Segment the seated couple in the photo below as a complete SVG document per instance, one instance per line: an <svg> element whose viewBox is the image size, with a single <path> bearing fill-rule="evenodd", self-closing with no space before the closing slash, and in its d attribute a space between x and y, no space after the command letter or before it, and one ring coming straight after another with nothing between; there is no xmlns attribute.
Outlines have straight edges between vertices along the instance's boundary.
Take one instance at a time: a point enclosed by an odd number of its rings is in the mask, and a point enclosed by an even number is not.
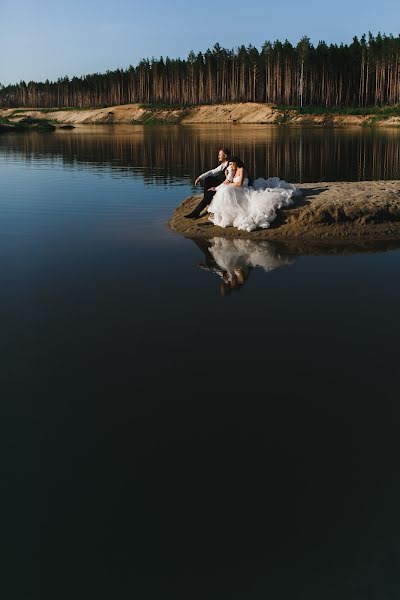
<svg viewBox="0 0 400 600"><path fill-rule="evenodd" d="M259 178L255 180L250 184L248 171L240 158L230 156L230 151L225 148L221 148L218 153L219 164L216 168L206 172L197 177L195 184L204 183L204 195L202 200L190 214L186 215L187 218L196 219L201 217L203 209L208 206L209 220L216 225L222 227L233 226L242 230L251 231L257 228L268 228L277 215L276 210L293 204L293 197L301 193L291 184L276 177L267 179Z"/></svg>
<svg viewBox="0 0 400 600"><path fill-rule="evenodd" d="M291 256L283 254L273 243L264 240L236 239L215 237L213 238L196 238L192 240L203 253L203 259L198 264L200 268L213 273L222 278L220 291L223 296L234 290L239 290L248 279L252 270L261 267L266 273L280 267L291 265L295 261Z"/></svg>

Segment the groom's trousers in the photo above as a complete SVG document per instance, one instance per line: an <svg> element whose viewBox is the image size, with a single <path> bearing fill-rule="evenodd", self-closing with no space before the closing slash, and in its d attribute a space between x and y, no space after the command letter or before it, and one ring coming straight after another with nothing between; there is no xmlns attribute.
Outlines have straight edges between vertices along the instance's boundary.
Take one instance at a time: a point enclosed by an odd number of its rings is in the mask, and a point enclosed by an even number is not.
<svg viewBox="0 0 400 600"><path fill-rule="evenodd" d="M208 176L204 181L203 188L204 186L204 194L203 198L200 202L195 208L192 212L195 214L199 215L204 208L210 204L213 197L216 191L209 191L209 188L218 186L221 182L221 180L213 176Z"/></svg>

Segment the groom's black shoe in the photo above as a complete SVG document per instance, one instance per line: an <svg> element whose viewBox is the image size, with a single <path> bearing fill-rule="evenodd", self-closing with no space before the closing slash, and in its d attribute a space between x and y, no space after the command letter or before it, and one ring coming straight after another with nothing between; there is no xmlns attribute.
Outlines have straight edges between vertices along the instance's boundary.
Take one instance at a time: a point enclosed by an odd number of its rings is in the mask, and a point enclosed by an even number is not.
<svg viewBox="0 0 400 600"><path fill-rule="evenodd" d="M195 208L187 215L185 215L186 218L197 219L201 217L201 213L210 203L215 193L216 192L205 190L203 198Z"/></svg>
<svg viewBox="0 0 400 600"><path fill-rule="evenodd" d="M195 219L199 218L200 215L197 212L193 211L192 212L186 215L183 216L186 218L191 219Z"/></svg>

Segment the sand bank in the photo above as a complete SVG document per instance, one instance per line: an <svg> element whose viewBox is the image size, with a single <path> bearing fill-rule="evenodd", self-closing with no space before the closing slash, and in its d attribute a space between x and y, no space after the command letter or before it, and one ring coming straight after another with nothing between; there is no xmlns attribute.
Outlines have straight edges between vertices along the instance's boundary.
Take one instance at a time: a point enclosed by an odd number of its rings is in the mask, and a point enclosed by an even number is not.
<svg viewBox="0 0 400 600"><path fill-rule="evenodd" d="M223 228L216 226L208 220L208 214L197 220L187 219L183 216L188 213L196 206L202 195L189 196L176 208L168 224L171 229L191 238L206 238L217 237L273 240L285 242L292 240L298 242L305 241L344 242L400 239L400 181L365 181L363 182L325 182L301 184L294 184L301 190L302 194L293 207L279 211L276 219L268 229L260 229L250 232L242 231L232 227Z"/></svg>
<svg viewBox="0 0 400 600"><path fill-rule="evenodd" d="M360 126L372 123L376 126L385 126L396 127L400 126L400 117L380 118L374 115L310 114L301 114L294 110L284 110L269 103L243 103L205 105L186 108L145 108L138 104L128 104L95 109L76 110L72 109L64 110L56 109L43 111L39 109L30 108L22 109L0 109L0 117L12 118L12 122L18 121L23 115L35 118L46 118L60 123L81 124L110 123L135 123L139 124L158 123L209 124L251 124L313 126Z"/></svg>

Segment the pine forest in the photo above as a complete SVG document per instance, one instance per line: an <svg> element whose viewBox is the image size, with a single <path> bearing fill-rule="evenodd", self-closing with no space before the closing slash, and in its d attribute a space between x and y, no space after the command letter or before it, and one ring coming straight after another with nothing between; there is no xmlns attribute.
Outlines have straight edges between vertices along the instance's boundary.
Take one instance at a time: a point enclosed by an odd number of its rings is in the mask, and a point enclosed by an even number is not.
<svg viewBox="0 0 400 600"><path fill-rule="evenodd" d="M296 46L286 41L265 42L260 50L250 44L230 50L221 47L218 43L204 53L190 53L186 60L165 58L142 60L137 66L70 78L66 76L54 82L23 82L5 86L0 84L0 107L5 108L23 107L42 108L94 108L131 103L188 106L203 104L242 102L261 102L292 106L358 107L393 105L400 103L400 36L368 34L360 38L354 37L351 44L327 44L321 40L315 47L308 37L303 37Z"/></svg>

